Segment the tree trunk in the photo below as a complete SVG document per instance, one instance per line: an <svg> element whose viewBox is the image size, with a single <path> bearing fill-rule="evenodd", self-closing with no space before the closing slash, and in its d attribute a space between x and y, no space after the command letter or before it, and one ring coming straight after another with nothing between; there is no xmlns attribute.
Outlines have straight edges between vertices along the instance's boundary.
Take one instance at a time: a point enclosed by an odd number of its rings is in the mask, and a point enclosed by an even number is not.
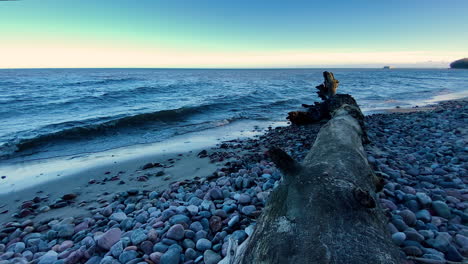
<svg viewBox="0 0 468 264"><path fill-rule="evenodd" d="M357 105L344 104L332 110L332 119L322 127L312 148L301 164L295 162L289 155L278 149L269 150L271 157L284 174L282 182L272 193L251 237L239 247L233 242L228 251L228 257L221 263L257 263L341 263L355 264L376 263L400 263L399 252L393 244L386 226L386 219L376 199L376 191L380 191L383 186L383 180L376 177L368 163L362 143L364 139L363 115Z"/></svg>
<svg viewBox="0 0 468 264"><path fill-rule="evenodd" d="M292 124L301 125L319 122L324 119L329 119L331 115L330 114L338 107L345 103L355 105L356 103L352 97L348 95L342 94L336 94L337 89L339 81L335 79L333 73L325 71L323 74L324 79L324 83L316 86L318 96L324 101L320 102L316 102L312 105L302 104L303 107L307 108L307 111L295 111L288 113L287 119L291 121ZM350 99L353 101L345 101Z"/></svg>
<svg viewBox="0 0 468 264"><path fill-rule="evenodd" d="M333 73L325 71L323 74L324 79L324 83L316 87L319 91L317 91L318 96L323 100L325 100L332 97L336 95L336 91L339 84L339 81L335 79Z"/></svg>

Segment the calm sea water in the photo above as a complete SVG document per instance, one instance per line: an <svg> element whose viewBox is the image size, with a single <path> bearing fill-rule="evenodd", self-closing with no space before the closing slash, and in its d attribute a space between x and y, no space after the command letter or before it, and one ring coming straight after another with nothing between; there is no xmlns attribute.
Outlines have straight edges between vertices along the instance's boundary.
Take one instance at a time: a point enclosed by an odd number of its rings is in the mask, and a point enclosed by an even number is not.
<svg viewBox="0 0 468 264"><path fill-rule="evenodd" d="M177 135L227 125L238 120L276 121L284 119L288 111L298 109L301 103L311 103L318 99L313 88L322 82L322 69L246 70L101 69L31 69L27 70L0 70L0 162L14 158L33 159L100 151L125 146L163 141ZM365 111L387 108L421 105L434 98L454 94L460 96L467 95L468 71L436 69L425 70L409 69L384 70L380 69L333 69L335 76L340 82L339 92L352 94Z"/></svg>

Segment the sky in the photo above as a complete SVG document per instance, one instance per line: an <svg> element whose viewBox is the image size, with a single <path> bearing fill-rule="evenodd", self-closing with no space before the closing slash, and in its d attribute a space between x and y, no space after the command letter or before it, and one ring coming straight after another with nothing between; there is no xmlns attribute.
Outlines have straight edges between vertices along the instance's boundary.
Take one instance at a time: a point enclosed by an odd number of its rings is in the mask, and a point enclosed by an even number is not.
<svg viewBox="0 0 468 264"><path fill-rule="evenodd" d="M282 0L69 0L28 0L10 1L0 0L0 68L160 67L165 68L248 68L303 67L381 67L385 65L404 67L447 67L451 61L468 56L468 0Z"/></svg>

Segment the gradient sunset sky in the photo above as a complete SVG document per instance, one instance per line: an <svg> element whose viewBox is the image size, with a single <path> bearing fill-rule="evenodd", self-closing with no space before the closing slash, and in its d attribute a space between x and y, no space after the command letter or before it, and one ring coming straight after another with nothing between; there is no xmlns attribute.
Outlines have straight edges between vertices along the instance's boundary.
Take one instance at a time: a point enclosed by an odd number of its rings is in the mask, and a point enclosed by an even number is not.
<svg viewBox="0 0 468 264"><path fill-rule="evenodd" d="M446 67L453 60L468 56L468 0L376 0L306 1L286 0L282 1L262 0L96 0L22 0L18 1L0 1L0 68L120 67L174 67L195 68L218 67L230 68L275 67L380 67L384 65L415 67Z"/></svg>

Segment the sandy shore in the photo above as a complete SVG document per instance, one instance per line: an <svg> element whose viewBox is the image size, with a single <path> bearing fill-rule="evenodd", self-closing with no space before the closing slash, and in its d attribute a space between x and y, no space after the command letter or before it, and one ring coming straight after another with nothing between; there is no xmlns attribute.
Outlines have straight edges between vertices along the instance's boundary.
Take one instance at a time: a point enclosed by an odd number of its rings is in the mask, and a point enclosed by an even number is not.
<svg viewBox="0 0 468 264"><path fill-rule="evenodd" d="M74 194L78 196L66 206L42 212L36 215L30 215L23 218L38 221L46 221L51 219L67 217L75 217L82 218L90 216L90 208L99 207L99 203L110 200L114 194L132 189L155 191L161 191L168 187L170 183L198 177L205 177L216 171L220 164L210 162L209 158L200 158L196 156L203 149L197 149L186 153L146 156L137 160L129 160L93 167L80 172L26 189L6 194L0 195L0 212L9 211L0 215L0 222L5 223L15 219L12 214L17 213L23 202L39 197L42 199L39 207L47 207L67 194ZM157 167L143 170L142 168L149 163L161 163L165 167Z"/></svg>

